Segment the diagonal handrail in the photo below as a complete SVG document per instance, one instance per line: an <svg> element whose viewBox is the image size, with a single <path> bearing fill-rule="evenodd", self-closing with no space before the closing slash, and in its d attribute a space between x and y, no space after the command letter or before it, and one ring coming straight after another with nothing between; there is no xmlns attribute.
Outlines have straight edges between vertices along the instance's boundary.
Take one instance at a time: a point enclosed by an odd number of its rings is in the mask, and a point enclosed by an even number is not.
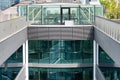
<svg viewBox="0 0 120 80"><path fill-rule="evenodd" d="M106 34L114 40L118 42L120 42L120 25L119 27L120 23L118 23L114 21L100 17L96 16L98 17L95 17L95 27L97 28Z"/></svg>
<svg viewBox="0 0 120 80"><path fill-rule="evenodd" d="M38 18L38 15L41 14L42 11L41 8L35 16L34 19Z"/></svg>
<svg viewBox="0 0 120 80"><path fill-rule="evenodd" d="M25 66L24 64L22 68L15 79L16 80L25 80L26 77Z"/></svg>
<svg viewBox="0 0 120 80"><path fill-rule="evenodd" d="M99 68L100 67L96 66L96 79L99 80L105 80L105 78L103 74Z"/></svg>

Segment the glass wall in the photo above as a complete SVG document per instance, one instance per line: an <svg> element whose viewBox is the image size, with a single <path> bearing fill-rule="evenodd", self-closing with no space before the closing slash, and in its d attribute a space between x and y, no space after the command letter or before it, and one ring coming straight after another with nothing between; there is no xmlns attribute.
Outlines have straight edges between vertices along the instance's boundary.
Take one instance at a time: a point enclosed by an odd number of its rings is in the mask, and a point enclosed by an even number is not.
<svg viewBox="0 0 120 80"><path fill-rule="evenodd" d="M20 68L14 68L16 67L12 68L7 67L3 68L0 68L0 80L14 80L19 72L20 70Z"/></svg>
<svg viewBox="0 0 120 80"><path fill-rule="evenodd" d="M57 68L29 68L29 80L93 80L93 72L92 68L61 68L63 69Z"/></svg>
<svg viewBox="0 0 120 80"><path fill-rule="evenodd" d="M95 15L100 16L102 17L104 14L103 10L104 12L104 7L98 6L93 7L95 8L95 13L94 11Z"/></svg>
<svg viewBox="0 0 120 80"><path fill-rule="evenodd" d="M94 20L94 6L83 6L81 7L80 8L80 14L79 12L80 18L79 23L82 24L87 24L85 25L90 24L92 24Z"/></svg>
<svg viewBox="0 0 120 80"><path fill-rule="evenodd" d="M30 6L28 7L26 6L26 9L28 9L28 12L29 13L27 17L28 21L30 21L31 23L34 23L34 24L42 24L42 7L41 6ZM27 10L26 11L27 11Z"/></svg>
<svg viewBox="0 0 120 80"><path fill-rule="evenodd" d="M61 24L60 19L61 21L60 12L60 6L43 6L43 16L42 14L43 18L42 22L44 23L41 23L47 25L54 24Z"/></svg>
<svg viewBox="0 0 120 80"><path fill-rule="evenodd" d="M20 48L11 55L5 63L22 63L23 59L23 55L22 50L23 52L22 47L22 45Z"/></svg>
<svg viewBox="0 0 120 80"><path fill-rule="evenodd" d="M85 25L92 24L94 21L94 17L95 15L99 16L103 16L103 6L99 6L87 5L86 6L82 5L75 5L73 4L69 5L71 4L67 5L56 5L52 4L54 5L36 5L20 6L18 7L19 15L22 16L26 16L28 21L32 24L35 25L56 25L63 24L64 26L65 22L65 21L69 20L73 21L75 25Z"/></svg>
<svg viewBox="0 0 120 80"><path fill-rule="evenodd" d="M55 63L53 64L66 63L92 63L93 61L93 41L91 40L74 40L76 41L72 40L29 40L29 62L32 63L30 62L35 63L48 63L52 64Z"/></svg>
<svg viewBox="0 0 120 80"><path fill-rule="evenodd" d="M23 61L23 55L22 50L23 52L22 47L23 49L22 45L19 49L18 47L18 50L17 50L4 62L3 66L0 67L0 80L14 80L19 72L21 68L22 67L16 67L14 66L15 64L12 66L14 67L10 67L9 64L10 63L16 63L17 64L18 63L22 63Z"/></svg>
<svg viewBox="0 0 120 80"><path fill-rule="evenodd" d="M79 24L79 7L71 7L70 10L70 19L74 21L74 24Z"/></svg>
<svg viewBox="0 0 120 80"><path fill-rule="evenodd" d="M120 68L107 67L102 67L100 68L104 75L106 80L120 80Z"/></svg>
<svg viewBox="0 0 120 80"><path fill-rule="evenodd" d="M106 63L104 64L109 63L114 64L114 62L107 54L99 45L99 63Z"/></svg>

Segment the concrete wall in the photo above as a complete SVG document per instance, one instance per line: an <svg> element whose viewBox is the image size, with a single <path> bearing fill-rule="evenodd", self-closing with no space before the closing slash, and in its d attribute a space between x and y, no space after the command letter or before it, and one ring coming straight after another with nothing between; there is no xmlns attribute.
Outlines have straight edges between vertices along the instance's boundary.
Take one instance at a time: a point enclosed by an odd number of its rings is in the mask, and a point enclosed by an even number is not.
<svg viewBox="0 0 120 80"><path fill-rule="evenodd" d="M26 28L22 30L16 34L15 34L7 39L1 42L0 43L0 65L4 63L3 62L7 60L20 46L27 40L27 28Z"/></svg>
<svg viewBox="0 0 120 80"><path fill-rule="evenodd" d="M1 22L0 25L0 65L4 63L18 48L27 40L27 29L26 20L25 22L24 18L16 18L18 19L14 19L9 21Z"/></svg>
<svg viewBox="0 0 120 80"><path fill-rule="evenodd" d="M56 26L58 25L52 26L53 25L49 26L45 26L39 25L41 26L29 26L28 29L28 39L31 40L38 40L36 39L43 40L60 40L58 39L65 40L93 40L93 27L91 26L70 26L72 27L68 26L64 26L62 25Z"/></svg>
<svg viewBox="0 0 120 80"><path fill-rule="evenodd" d="M94 31L94 38L97 42L108 55L114 60L116 64L120 66L120 43L117 42L105 34L99 30L95 28Z"/></svg>
<svg viewBox="0 0 120 80"><path fill-rule="evenodd" d="M94 34L94 38L97 42L102 48L115 62L116 63L115 66L117 65L120 66L120 56L119 58L120 54L120 42L119 40L120 36L119 38L120 33L119 32L120 28L119 27L120 23L119 23L115 21L109 20L104 18L98 17L96 17L95 20Z"/></svg>

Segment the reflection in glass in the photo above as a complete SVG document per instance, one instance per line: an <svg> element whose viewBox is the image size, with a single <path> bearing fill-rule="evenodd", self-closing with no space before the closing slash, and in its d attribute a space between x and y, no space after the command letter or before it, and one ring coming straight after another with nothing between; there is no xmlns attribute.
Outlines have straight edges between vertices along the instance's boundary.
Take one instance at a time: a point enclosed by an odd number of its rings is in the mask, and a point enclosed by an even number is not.
<svg viewBox="0 0 120 80"><path fill-rule="evenodd" d="M79 8L77 7L73 7L75 8L70 8L70 14L71 12L70 17L70 19L74 21L74 25L75 23L76 25L79 24L79 15L80 17L79 12Z"/></svg>
<svg viewBox="0 0 120 80"><path fill-rule="evenodd" d="M17 50L10 56L6 62L9 63L22 63L23 59L22 46Z"/></svg>
<svg viewBox="0 0 120 80"><path fill-rule="evenodd" d="M92 68L61 68L63 69L59 68L29 68L29 80L93 80L92 75L93 77L92 73L93 75L92 71Z"/></svg>
<svg viewBox="0 0 120 80"><path fill-rule="evenodd" d="M20 68L14 68L16 67L12 68L0 68L0 80L14 80L19 72L20 70Z"/></svg>
<svg viewBox="0 0 120 80"><path fill-rule="evenodd" d="M47 25L45 24L50 25L52 24L53 25L60 24L60 6L43 6L43 16L42 14L43 20L42 19L43 23L43 24Z"/></svg>
<svg viewBox="0 0 120 80"><path fill-rule="evenodd" d="M77 25L85 25L92 24L94 21L94 17L95 15L99 16L103 16L103 6L99 5L101 6L85 5L75 5L77 6L70 4L72 5L53 5L55 6L51 5L31 5L27 6L21 5L18 7L19 15L22 16L26 16L28 21L32 23L34 25L60 25L61 23L61 26L64 22L64 20L70 20L74 21L74 24ZM62 10L60 9L63 9L64 7L63 13ZM69 9L69 11L66 10ZM63 14L63 17L62 15Z"/></svg>
<svg viewBox="0 0 120 80"><path fill-rule="evenodd" d="M120 68L107 67L100 67L100 68L104 75L106 80L120 80Z"/></svg>
<svg viewBox="0 0 120 80"><path fill-rule="evenodd" d="M29 62L42 63L49 63L53 64L54 62L54 64L65 63L92 63L93 61L93 41L91 40L74 40L76 41L72 40L51 40L53 41L45 40L29 40Z"/></svg>
<svg viewBox="0 0 120 80"><path fill-rule="evenodd" d="M30 23L31 21L31 25L32 24L36 25L34 24L38 25L42 24L42 7L40 5L39 7L34 5L35 6L29 6L28 10L29 14L28 12L28 19Z"/></svg>
<svg viewBox="0 0 120 80"><path fill-rule="evenodd" d="M115 64L114 63L114 62L111 58L111 56L110 58L108 54L107 56L107 54L99 45L99 63L106 63L104 64L109 63Z"/></svg>

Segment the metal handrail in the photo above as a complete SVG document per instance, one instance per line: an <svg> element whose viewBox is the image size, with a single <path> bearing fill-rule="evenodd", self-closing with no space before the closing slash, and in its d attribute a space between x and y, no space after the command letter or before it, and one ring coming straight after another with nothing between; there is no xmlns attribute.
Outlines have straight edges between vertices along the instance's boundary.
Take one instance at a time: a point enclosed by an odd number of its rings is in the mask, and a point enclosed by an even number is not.
<svg viewBox="0 0 120 80"><path fill-rule="evenodd" d="M96 79L99 80L105 80L105 78L103 74L99 68L98 67L97 65L96 68Z"/></svg>
<svg viewBox="0 0 120 80"><path fill-rule="evenodd" d="M95 17L95 27L102 31L103 32L110 37L118 42L120 42L120 23L118 23L114 21L104 18L100 17L96 16L98 17Z"/></svg>
<svg viewBox="0 0 120 80"><path fill-rule="evenodd" d="M16 80L25 80L26 76L25 68L25 64L20 71L15 79Z"/></svg>

